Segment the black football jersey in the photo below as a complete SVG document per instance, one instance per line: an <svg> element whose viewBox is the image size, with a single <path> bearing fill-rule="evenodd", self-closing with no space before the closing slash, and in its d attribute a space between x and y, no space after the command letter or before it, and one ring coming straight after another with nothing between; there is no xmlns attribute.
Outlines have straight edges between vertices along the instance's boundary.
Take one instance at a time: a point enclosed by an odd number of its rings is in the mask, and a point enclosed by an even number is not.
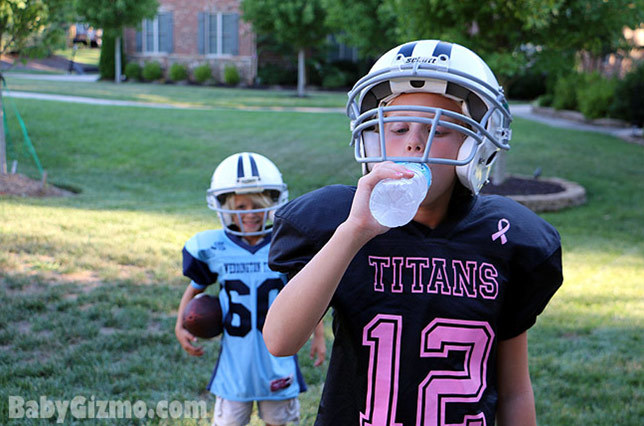
<svg viewBox="0 0 644 426"><path fill-rule="evenodd" d="M316 425L395 425L400 426L462 424L494 425L497 400L496 355L498 341L517 336L532 326L562 281L560 238L556 230L532 211L509 199L497 196L473 196L458 191L454 196L446 218L435 230L415 222L392 229L368 242L353 259L332 298L334 342ZM306 194L292 201L277 213L269 259L270 268L293 276L315 255L349 214L356 187L333 185Z"/></svg>

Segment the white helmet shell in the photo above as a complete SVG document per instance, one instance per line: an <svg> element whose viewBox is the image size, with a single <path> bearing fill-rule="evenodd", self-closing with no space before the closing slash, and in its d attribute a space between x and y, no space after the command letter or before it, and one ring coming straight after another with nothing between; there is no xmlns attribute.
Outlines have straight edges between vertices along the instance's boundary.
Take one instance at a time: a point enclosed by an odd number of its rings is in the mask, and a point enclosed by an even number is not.
<svg viewBox="0 0 644 426"><path fill-rule="evenodd" d="M348 94L347 113L351 121L352 141L356 160L363 164L363 172L367 172L370 163L386 161L406 161L454 165L459 179L462 184L476 194L486 182L499 149L508 150L511 135L510 124L512 118L503 91L489 67L478 55L461 45L435 40L419 40L398 46L383 55L374 65L368 74L357 82ZM384 122L413 121L431 124L433 128L442 125L464 134L465 138L456 159L430 157L429 153L434 135L431 131L422 157L395 157L387 155L383 128ZM461 105L461 112L456 112L441 108L414 106L387 106L394 98L403 93L433 93L442 95L455 101ZM388 111L407 111L411 114L400 117L386 117ZM429 113L432 118L413 116L413 112ZM450 117L459 123L440 120L445 116Z"/></svg>
<svg viewBox="0 0 644 426"><path fill-rule="evenodd" d="M207 201L209 208L217 212L221 222L227 231L235 235L245 236L252 235L263 235L269 233L275 211L289 200L287 186L283 181L280 171L272 161L260 154L248 152L243 152L231 155L222 161L215 170L212 176L210 187L207 192ZM258 194L267 192L274 204L268 207L250 210L230 210L223 207L226 197L232 194ZM264 214L264 219L262 229L254 232L247 232L243 230L238 230L233 227L233 216L251 212L260 212Z"/></svg>

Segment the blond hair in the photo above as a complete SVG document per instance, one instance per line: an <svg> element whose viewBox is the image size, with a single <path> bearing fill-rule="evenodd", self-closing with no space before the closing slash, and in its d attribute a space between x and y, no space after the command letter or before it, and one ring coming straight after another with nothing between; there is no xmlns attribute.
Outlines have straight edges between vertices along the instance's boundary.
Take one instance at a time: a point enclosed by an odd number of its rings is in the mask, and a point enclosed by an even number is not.
<svg viewBox="0 0 644 426"><path fill-rule="evenodd" d="M253 208L267 208L271 206L275 203L267 191L259 193L249 193L243 195L249 195L251 199L253 204ZM226 196L225 200L222 204L222 208L226 210L234 210L234 197L235 193L231 193Z"/></svg>

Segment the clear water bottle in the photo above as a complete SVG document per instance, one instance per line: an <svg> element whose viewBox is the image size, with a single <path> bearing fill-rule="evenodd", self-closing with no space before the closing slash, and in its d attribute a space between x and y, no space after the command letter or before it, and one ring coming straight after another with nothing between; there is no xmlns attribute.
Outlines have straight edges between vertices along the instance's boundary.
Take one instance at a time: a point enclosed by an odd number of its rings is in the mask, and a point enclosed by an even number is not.
<svg viewBox="0 0 644 426"><path fill-rule="evenodd" d="M384 179L377 183L372 192L370 198L369 207L372 215L380 224L391 228L402 226L408 223L412 220L425 196L431 183L431 173L429 167L423 163L418 163L402 162L405 167L414 172L414 177L407 179Z"/></svg>

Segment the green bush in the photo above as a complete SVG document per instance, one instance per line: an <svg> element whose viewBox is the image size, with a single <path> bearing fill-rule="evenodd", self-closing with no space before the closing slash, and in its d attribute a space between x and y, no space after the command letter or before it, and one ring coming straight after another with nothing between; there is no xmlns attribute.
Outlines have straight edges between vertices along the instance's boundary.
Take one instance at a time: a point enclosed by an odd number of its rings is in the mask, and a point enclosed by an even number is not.
<svg viewBox="0 0 644 426"><path fill-rule="evenodd" d="M99 60L99 73L101 79L110 80L114 80L115 76L115 38L107 31L102 37L102 42ZM121 42L121 72L123 72L123 68L125 65L125 55L123 45Z"/></svg>
<svg viewBox="0 0 644 426"><path fill-rule="evenodd" d="M142 70L142 76L144 80L148 81L152 81L159 80L163 74L161 66L159 63L151 61L152 62L146 62Z"/></svg>
<svg viewBox="0 0 644 426"><path fill-rule="evenodd" d="M616 83L615 94L610 110L611 116L625 120L632 124L640 127L644 126L644 62L641 62L638 66L625 76L623 80Z"/></svg>
<svg viewBox="0 0 644 426"><path fill-rule="evenodd" d="M515 100L533 100L546 93L546 77L543 73L533 70L528 70L512 77L506 91L506 97Z"/></svg>
<svg viewBox="0 0 644 426"><path fill-rule="evenodd" d="M169 72L169 76L170 80L177 82L185 80L188 78L188 71L186 66L182 64L178 63L174 63L170 68Z"/></svg>
<svg viewBox="0 0 644 426"><path fill-rule="evenodd" d="M564 109L571 110L577 110L578 106L577 99L577 88L582 82L583 78L577 73L573 73L565 76L560 76L555 83L553 96L554 96L552 105L555 109L560 110Z"/></svg>
<svg viewBox="0 0 644 426"><path fill-rule="evenodd" d="M193 71L193 77L196 82L203 84L208 80L212 78L212 69L208 63L197 66Z"/></svg>
<svg viewBox="0 0 644 426"><path fill-rule="evenodd" d="M229 64L225 66L224 73L224 82L228 85L235 86L240 83L241 79L239 72L234 65Z"/></svg>
<svg viewBox="0 0 644 426"><path fill-rule="evenodd" d="M335 89L342 88L347 86L348 75L344 72L337 69L332 68L325 74L322 80L322 87L326 89Z"/></svg>
<svg viewBox="0 0 644 426"><path fill-rule="evenodd" d="M259 84L266 85L293 85L297 84L297 68L289 67L283 67L279 65L267 63L260 66L258 70L258 78Z"/></svg>
<svg viewBox="0 0 644 426"><path fill-rule="evenodd" d="M583 79L585 83L578 87L577 96L579 110L587 119L593 119L607 117L615 94L616 80L602 77L599 73L595 72L589 74L585 74Z"/></svg>
<svg viewBox="0 0 644 426"><path fill-rule="evenodd" d="M138 63L134 62L130 62L125 66L125 70L124 72L128 80L135 81L137 81L141 79L142 68L141 67Z"/></svg>
<svg viewBox="0 0 644 426"><path fill-rule="evenodd" d="M549 93L545 93L537 98L537 102L538 106L545 107L551 107L554 99L553 95Z"/></svg>

